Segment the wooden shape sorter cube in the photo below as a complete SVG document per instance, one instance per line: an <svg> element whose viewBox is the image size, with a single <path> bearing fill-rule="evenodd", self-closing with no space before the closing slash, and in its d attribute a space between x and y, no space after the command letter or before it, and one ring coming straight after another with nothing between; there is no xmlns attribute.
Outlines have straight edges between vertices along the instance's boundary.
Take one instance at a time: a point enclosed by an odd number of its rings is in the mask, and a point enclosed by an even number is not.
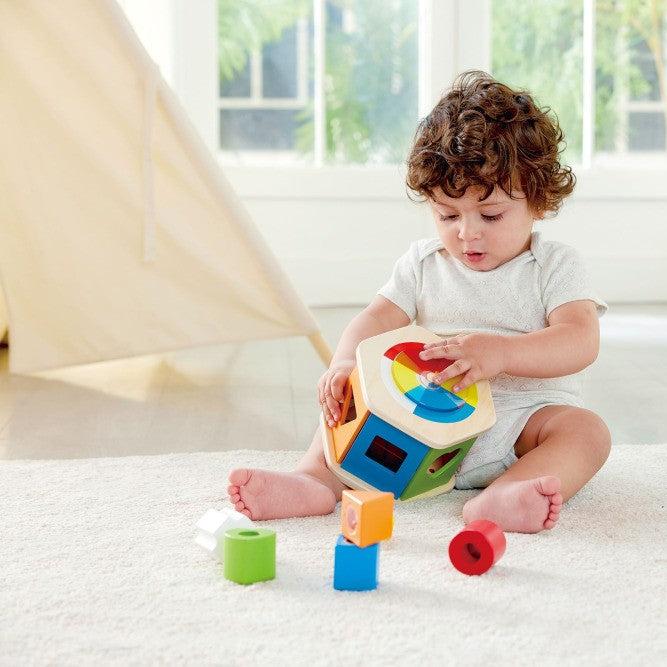
<svg viewBox="0 0 667 667"><path fill-rule="evenodd" d="M392 494L374 491L355 491L345 490L342 494L341 517L341 528L344 536L359 547L364 547L390 538L393 530L393 518L394 498Z"/></svg>
<svg viewBox="0 0 667 667"><path fill-rule="evenodd" d="M426 379L429 372L439 372L452 363L448 358L421 360L420 353L425 343L441 341L440 337L417 325L411 325L361 341L356 352L356 366L347 384L339 422L332 429L321 416L325 460L331 470L346 484L355 489L389 491L402 500L436 495L452 490L456 471L479 435L495 423L495 412L488 381L482 381L455 393L453 388L458 378L452 378L437 386Z"/></svg>

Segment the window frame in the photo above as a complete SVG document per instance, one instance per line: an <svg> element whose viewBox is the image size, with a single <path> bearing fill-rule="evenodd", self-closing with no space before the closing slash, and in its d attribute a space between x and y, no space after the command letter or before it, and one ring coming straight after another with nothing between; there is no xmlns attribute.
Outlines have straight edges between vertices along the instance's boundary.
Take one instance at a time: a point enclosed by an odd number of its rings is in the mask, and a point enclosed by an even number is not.
<svg viewBox="0 0 667 667"><path fill-rule="evenodd" d="M196 128L224 168L226 174L242 197L252 199L405 199L402 165L325 166L317 159L313 165L258 166L228 164L218 148L218 121L219 107L217 72L217 0L199 0L196 4L173 0L174 86ZM473 68L489 71L491 60L491 0L418 0L420 23L425 29L421 36L419 48L419 116L424 116L458 72ZM584 52L584 147L591 146L583 154L582 163L572 165L579 181L574 197L579 200L667 200L667 161L662 154L650 156L630 154L593 160L591 139L593 129L585 118L594 116L592 89L594 85L592 42L594 35L594 0L582 0L584 13L584 32L589 43ZM315 12L322 12L323 0L313 0ZM315 66L323 68L325 63L315 53ZM437 31L434 26L445 26Z"/></svg>

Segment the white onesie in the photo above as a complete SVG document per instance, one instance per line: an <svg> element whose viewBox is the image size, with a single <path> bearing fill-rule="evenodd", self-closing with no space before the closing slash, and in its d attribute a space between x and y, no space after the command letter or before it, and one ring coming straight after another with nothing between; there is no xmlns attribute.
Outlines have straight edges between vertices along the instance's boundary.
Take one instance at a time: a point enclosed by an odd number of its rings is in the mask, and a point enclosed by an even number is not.
<svg viewBox="0 0 667 667"><path fill-rule="evenodd" d="M508 335L519 335L548 327L548 314L563 303L579 300L592 300L601 317L609 307L592 290L582 258L574 248L558 242L545 240L539 232L533 232L530 249L491 271L475 271L449 255L439 239L424 239L413 242L406 253L396 261L390 280L377 292L401 308L414 322L440 335L480 332ZM515 461L513 446L530 416L538 409L548 404L582 405L582 385L585 371L557 378L530 378L501 374L489 379L497 415L497 423L478 438L457 473L457 488L471 488L487 485Z"/></svg>

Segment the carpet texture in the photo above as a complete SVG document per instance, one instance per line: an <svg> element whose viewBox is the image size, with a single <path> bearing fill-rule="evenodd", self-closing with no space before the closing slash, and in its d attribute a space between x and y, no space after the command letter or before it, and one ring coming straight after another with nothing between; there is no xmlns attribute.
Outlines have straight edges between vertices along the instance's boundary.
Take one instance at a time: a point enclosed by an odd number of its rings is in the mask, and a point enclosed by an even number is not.
<svg viewBox="0 0 667 667"><path fill-rule="evenodd" d="M193 542L196 521L209 507L225 507L226 472L238 465L288 470L301 453L248 451L60 461L17 461L0 463L0 663L4 665L55 664L219 664L230 665L291 664L443 664L456 660L468 663L641 665L667 663L665 624L667 541L664 504L667 445L614 447L610 459L598 476L564 508L557 529L537 535L508 534L505 557L482 577L467 577L454 570L447 557L448 541L462 528L461 507L474 492L455 491L445 496L396 506L394 538L381 546L379 589L366 594L332 590L333 547L339 531L339 514L315 518L273 521L262 524L278 531L277 579L245 588L224 580L220 566Z"/></svg>

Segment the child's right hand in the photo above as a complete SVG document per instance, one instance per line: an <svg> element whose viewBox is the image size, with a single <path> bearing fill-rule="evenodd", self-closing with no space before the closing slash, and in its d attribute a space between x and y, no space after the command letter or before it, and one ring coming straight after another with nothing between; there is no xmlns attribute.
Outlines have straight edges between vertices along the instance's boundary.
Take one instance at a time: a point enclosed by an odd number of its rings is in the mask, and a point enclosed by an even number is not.
<svg viewBox="0 0 667 667"><path fill-rule="evenodd" d="M329 367L321 377L318 383L318 399L328 426L333 427L340 418L341 414L340 404L343 402L346 383L356 364L354 360L337 362Z"/></svg>

